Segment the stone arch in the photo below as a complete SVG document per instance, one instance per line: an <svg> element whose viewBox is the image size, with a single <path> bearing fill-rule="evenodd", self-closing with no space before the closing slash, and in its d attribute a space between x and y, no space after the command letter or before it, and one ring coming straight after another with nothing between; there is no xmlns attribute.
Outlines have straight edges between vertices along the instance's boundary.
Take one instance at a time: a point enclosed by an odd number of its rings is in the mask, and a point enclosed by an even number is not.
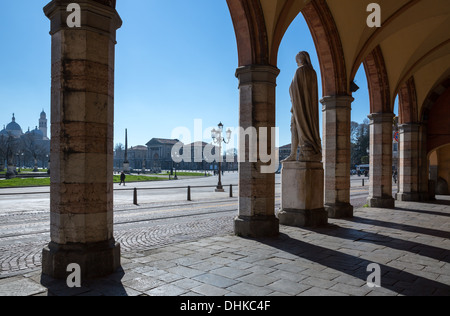
<svg viewBox="0 0 450 316"><path fill-rule="evenodd" d="M392 108L390 96L390 88L386 65L384 59L382 51L380 46L377 46L366 58L363 63L366 73L368 83L370 102L370 113L392 113Z"/></svg>
<svg viewBox="0 0 450 316"><path fill-rule="evenodd" d="M414 123L418 122L418 112L417 95L414 77L411 78L401 85L398 93L399 99L399 124L403 124Z"/></svg>
<svg viewBox="0 0 450 316"><path fill-rule="evenodd" d="M227 0L227 2L232 19L235 31L238 49L239 67L258 64L268 64L269 58L269 54L267 34L264 18L264 16L260 2L257 0L242 1L238 0Z"/></svg>
<svg viewBox="0 0 450 316"><path fill-rule="evenodd" d="M349 95L349 85L347 81L347 75L343 49L338 30L330 10L325 0L310 1L307 6L301 11L310 29L315 44L319 59L321 69L323 89L323 96Z"/></svg>

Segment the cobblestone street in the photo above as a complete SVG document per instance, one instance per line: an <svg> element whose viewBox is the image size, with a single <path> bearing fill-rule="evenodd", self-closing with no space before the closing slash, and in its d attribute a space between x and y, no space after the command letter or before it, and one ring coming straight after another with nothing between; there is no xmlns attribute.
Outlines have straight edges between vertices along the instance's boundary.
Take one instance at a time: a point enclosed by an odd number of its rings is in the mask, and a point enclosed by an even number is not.
<svg viewBox="0 0 450 316"><path fill-rule="evenodd" d="M180 218L171 224L159 225L156 219L150 228L143 227L141 222L122 224L135 226L121 232L121 224L116 224L117 239L122 243L122 270L106 278L85 282L81 288L69 289L64 281L58 281L42 276L38 267L39 253L45 243L37 240L33 243L25 237L8 248L5 244L6 238L2 238L2 252L14 253L14 247L26 242L29 247L29 254L25 261L30 263L30 267L15 267L24 270L12 277L0 276L0 295L140 295L191 296L204 295L213 296L246 295L274 296L289 295L450 295L450 226L447 219L450 215L450 201L447 199L435 204L398 202L395 210L362 208L356 210L354 219L348 220L329 220L329 227L316 229L302 229L282 226L279 238L254 240L236 237L232 233L232 220L234 213L227 213L228 205L216 206L217 217L201 219L204 214ZM376 262L381 268L381 288L371 288L367 286L367 266ZM207 205L198 204L182 211L201 213L201 208L208 212ZM199 235L187 241L185 232L190 230ZM119 219L126 214L124 209L115 211ZM170 241L163 238L154 238L154 234L171 236ZM19 257L9 258L8 265ZM148 248L150 239L154 244ZM43 242L47 235L42 233Z"/></svg>
<svg viewBox="0 0 450 316"><path fill-rule="evenodd" d="M131 205L118 207L115 212L115 238L121 245L122 253L147 250L178 242L223 234L232 234L233 221L236 211L236 199L231 200L204 202L181 205L173 205L165 206L160 204L140 207ZM0 238L0 278L28 272L41 266L41 255L43 247L49 242L49 214L47 210L28 212L18 212L10 211L0 216L2 223Z"/></svg>

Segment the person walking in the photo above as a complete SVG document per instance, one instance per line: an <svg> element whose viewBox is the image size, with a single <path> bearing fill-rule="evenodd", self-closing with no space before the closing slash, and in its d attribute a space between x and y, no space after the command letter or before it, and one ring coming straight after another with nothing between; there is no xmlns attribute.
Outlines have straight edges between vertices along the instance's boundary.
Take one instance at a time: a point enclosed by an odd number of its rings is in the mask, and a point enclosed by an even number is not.
<svg viewBox="0 0 450 316"><path fill-rule="evenodd" d="M119 186L120 184L121 186L122 182L125 187L125 182L126 176L122 170L120 177L120 182Z"/></svg>

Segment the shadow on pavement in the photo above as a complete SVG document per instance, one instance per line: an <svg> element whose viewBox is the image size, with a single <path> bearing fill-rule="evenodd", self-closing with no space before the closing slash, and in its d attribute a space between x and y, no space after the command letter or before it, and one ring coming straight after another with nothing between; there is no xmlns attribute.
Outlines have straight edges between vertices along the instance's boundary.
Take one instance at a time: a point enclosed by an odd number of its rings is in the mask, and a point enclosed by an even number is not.
<svg viewBox="0 0 450 316"><path fill-rule="evenodd" d="M366 281L370 273L367 270L368 265L375 262L367 260L362 257L358 257L305 242L291 237L285 234L280 234L279 238L259 240L258 241L264 244L272 247L292 254L299 257L344 273L350 276ZM411 296L450 295L450 286L395 268L383 264L379 264L381 268L381 287L402 295ZM346 238L345 234L349 237L348 233L355 235L355 232L347 230L343 235L340 227L339 229L327 229L314 230L320 234L326 234L326 230L331 231L335 230L332 235ZM339 234L335 234L337 231L341 231Z"/></svg>
<svg viewBox="0 0 450 316"><path fill-rule="evenodd" d="M82 281L82 286L79 288L69 288L65 280L57 280L45 275L41 275L40 283L48 289L48 296L129 296L121 281L125 274L124 269L120 268L115 273L105 278L93 279L95 280Z"/></svg>

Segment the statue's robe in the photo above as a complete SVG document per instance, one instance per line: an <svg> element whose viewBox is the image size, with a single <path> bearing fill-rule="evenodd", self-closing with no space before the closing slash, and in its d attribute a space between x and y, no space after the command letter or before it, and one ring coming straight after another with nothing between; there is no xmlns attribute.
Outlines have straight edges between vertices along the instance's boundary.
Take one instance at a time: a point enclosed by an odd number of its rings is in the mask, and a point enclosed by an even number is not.
<svg viewBox="0 0 450 316"><path fill-rule="evenodd" d="M312 148L315 154L322 154L322 149L319 125L319 107L317 74L311 65L305 65L298 68L290 87L290 93L292 104L292 111L299 142L302 149L306 147Z"/></svg>

